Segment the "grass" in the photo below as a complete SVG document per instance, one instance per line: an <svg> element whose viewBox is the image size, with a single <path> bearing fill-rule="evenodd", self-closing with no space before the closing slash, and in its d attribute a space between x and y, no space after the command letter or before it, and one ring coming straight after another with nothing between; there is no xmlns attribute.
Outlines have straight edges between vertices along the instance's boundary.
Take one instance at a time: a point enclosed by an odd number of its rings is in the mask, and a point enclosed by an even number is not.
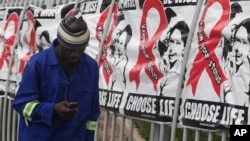
<svg viewBox="0 0 250 141"><path fill-rule="evenodd" d="M150 137L151 123L149 122L137 120L135 120L135 125L138 129L138 131L142 138L143 138L147 141L149 141ZM182 141L183 135L183 129L181 128L177 128L176 131L176 141ZM194 141L195 139L195 130L193 130L189 129L188 132L187 140L190 141ZM200 131L200 140L198 141L207 141L208 139L208 132L202 131ZM211 140L216 141L221 141L221 135L219 133L215 133L214 135L213 133L213 139ZM226 141L229 141L229 138L227 138Z"/></svg>
<svg viewBox="0 0 250 141"><path fill-rule="evenodd" d="M138 129L138 131L142 138L143 138L148 141L150 137L150 135L151 123L139 120L135 120L135 125Z"/></svg>

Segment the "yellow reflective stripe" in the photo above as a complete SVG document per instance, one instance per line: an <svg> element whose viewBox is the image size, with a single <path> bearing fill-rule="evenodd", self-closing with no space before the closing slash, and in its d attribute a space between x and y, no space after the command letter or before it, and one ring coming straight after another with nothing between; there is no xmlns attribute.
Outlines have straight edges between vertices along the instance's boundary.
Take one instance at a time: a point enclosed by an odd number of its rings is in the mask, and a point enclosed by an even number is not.
<svg viewBox="0 0 250 141"><path fill-rule="evenodd" d="M23 110L23 115L27 120L31 121L32 119L31 115L35 107L39 102L38 100L33 100L35 101L28 102L25 106Z"/></svg>
<svg viewBox="0 0 250 141"><path fill-rule="evenodd" d="M92 130L93 132L96 128L97 122L95 121L88 121L87 124L87 128L86 126L87 130Z"/></svg>

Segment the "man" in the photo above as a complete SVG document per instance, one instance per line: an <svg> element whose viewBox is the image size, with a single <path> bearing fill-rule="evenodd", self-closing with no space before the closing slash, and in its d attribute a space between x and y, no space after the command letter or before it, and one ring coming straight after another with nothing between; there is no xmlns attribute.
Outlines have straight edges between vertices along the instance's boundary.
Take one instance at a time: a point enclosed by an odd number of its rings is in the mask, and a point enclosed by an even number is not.
<svg viewBox="0 0 250 141"><path fill-rule="evenodd" d="M20 113L19 141L94 141L94 134L99 114L99 99L98 92L99 71L97 63L88 55L84 51L88 44L90 35L86 22L82 19L81 11L76 10L73 14L64 18L59 25L57 32L57 39L55 39L49 48L32 56L25 67L20 85L13 103L13 106L16 111ZM70 107L70 102L77 102L78 104Z"/></svg>

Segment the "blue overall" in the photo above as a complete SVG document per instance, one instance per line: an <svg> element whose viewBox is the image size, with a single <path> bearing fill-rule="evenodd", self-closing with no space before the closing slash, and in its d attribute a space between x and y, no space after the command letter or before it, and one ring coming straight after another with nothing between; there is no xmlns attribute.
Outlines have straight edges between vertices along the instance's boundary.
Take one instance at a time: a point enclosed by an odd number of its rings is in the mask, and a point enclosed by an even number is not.
<svg viewBox="0 0 250 141"><path fill-rule="evenodd" d="M19 137L19 141L93 141L95 128L87 126L92 123L96 123L99 115L99 88L98 84L99 76L99 70L96 61L87 54L83 53L73 71L71 78L69 80L58 63L55 53L55 47L58 43L56 38L49 48L34 55L31 58L26 64L20 85L13 103L13 107L20 115ZM72 102L78 102L78 113L71 119L67 120L62 118L55 114L53 110L55 104L65 100Z"/></svg>

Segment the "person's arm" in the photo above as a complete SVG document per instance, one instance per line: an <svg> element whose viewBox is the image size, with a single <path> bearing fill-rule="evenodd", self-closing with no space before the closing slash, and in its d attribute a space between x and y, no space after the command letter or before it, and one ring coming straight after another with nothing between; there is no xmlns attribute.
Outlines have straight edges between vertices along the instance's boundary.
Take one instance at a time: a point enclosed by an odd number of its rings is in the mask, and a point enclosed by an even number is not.
<svg viewBox="0 0 250 141"><path fill-rule="evenodd" d="M16 96L13 102L13 106L16 111L24 118L25 118L27 122L26 123L32 122L37 123L43 123L49 126L51 125L52 121L53 111L54 107L54 103L48 103L39 101L39 89L42 77L39 75L41 72L41 68L39 68L37 64L33 63L36 61L29 61L26 65L23 73L21 82L16 94Z"/></svg>
<svg viewBox="0 0 250 141"><path fill-rule="evenodd" d="M94 94L92 101L91 106L92 104L91 115L89 116L89 120L88 120L86 125L88 137L88 141L93 141L94 139L94 135L98 122L98 118L100 113L99 96L99 70L97 65L96 64L95 81L94 91L93 96Z"/></svg>

